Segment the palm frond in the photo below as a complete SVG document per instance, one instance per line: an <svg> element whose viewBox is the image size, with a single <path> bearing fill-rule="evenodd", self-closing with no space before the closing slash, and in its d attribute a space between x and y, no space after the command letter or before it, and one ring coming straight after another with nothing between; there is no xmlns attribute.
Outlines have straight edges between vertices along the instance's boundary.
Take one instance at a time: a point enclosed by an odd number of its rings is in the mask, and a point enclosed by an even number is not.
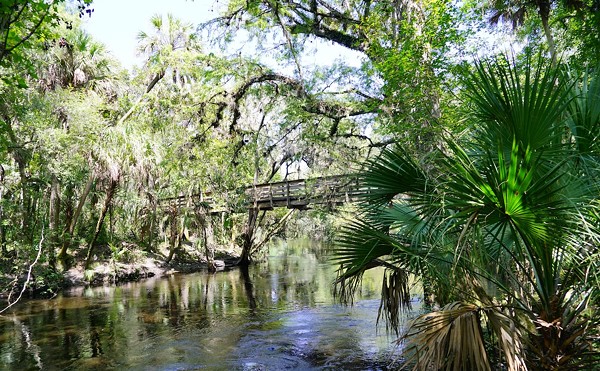
<svg viewBox="0 0 600 371"><path fill-rule="evenodd" d="M411 296L408 273L402 269L391 269L387 268L383 277L381 295L381 303L378 310L377 324L381 318L385 318L386 330L394 330L398 335L398 331L401 322L400 317L400 312L402 309L411 310Z"/></svg>
<svg viewBox="0 0 600 371"><path fill-rule="evenodd" d="M600 101L600 80L599 71L588 70L580 77L575 78L578 82L571 91L571 99L568 108L568 123L578 153L582 155L593 155L598 156L600 153L600 106L597 101Z"/></svg>
<svg viewBox="0 0 600 371"><path fill-rule="evenodd" d="M504 365L507 370L516 371L527 370L521 332L512 319L499 306L489 305L481 307L476 305L459 302L455 302L447 305L440 310L422 315L414 319L410 324L405 334L397 341L404 346L406 358L405 369L412 366L414 370L436 369L453 370L491 370L491 358L486 347L486 338L491 337L495 344L495 349L499 350L499 359L494 359L495 366L499 366L498 362ZM484 322L489 325L484 327Z"/></svg>
<svg viewBox="0 0 600 371"><path fill-rule="evenodd" d="M522 332L517 326L512 318L508 315L498 306L490 306L481 308L487 319L488 325L494 337L506 363L506 369L516 371L527 370L525 362L524 345L522 342L523 336Z"/></svg>
<svg viewBox="0 0 600 371"><path fill-rule="evenodd" d="M466 94L474 106L473 115L482 126L477 132L478 140L493 148L500 143L510 147L514 139L523 149L528 147L533 151L552 145L560 144L564 132L560 129L561 117L569 104L569 79L561 79L561 71L540 57L535 65L529 59L523 67L517 67L516 62L505 58L498 60L477 63L474 75L465 80Z"/></svg>
<svg viewBox="0 0 600 371"><path fill-rule="evenodd" d="M415 161L403 149L398 146L391 150L384 150L380 156L367 164L367 171L360 176L359 181L368 191L364 196L361 204L367 208L384 207L388 205L396 196L406 194L423 194L427 187L427 176Z"/></svg>
<svg viewBox="0 0 600 371"><path fill-rule="evenodd" d="M348 272L347 275L351 275L356 271L364 270L373 261L384 256L391 255L395 250L398 242L392 238L385 232L374 228L363 221L358 220L353 222L342 230L337 239L337 247L333 260L344 267L344 271Z"/></svg>
<svg viewBox="0 0 600 371"><path fill-rule="evenodd" d="M485 342L481 322L480 308L475 305L455 302L447 305L440 310L422 315L413 320L409 326L407 332L397 341L403 345L406 358L405 368L413 366L413 370L491 370L489 358L485 349Z"/></svg>

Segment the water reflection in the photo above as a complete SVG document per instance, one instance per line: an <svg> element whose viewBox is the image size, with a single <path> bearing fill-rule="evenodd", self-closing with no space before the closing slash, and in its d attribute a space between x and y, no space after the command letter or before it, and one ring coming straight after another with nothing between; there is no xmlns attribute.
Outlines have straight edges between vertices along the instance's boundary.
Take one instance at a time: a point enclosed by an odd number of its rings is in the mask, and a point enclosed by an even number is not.
<svg viewBox="0 0 600 371"><path fill-rule="evenodd" d="M340 369L384 369L392 349L390 345L392 340L383 333L377 334L374 327L378 305L377 295L380 285L379 274L365 276L361 297L351 309L334 304L331 294L331 284L335 268L327 262L322 248L306 243L273 245L268 261L245 269L237 269L212 275L203 273L173 276L113 287L74 289L52 300L36 300L20 304L9 317L0 317L0 369L34 369L54 370L107 369L160 370L201 369L221 370Z"/></svg>

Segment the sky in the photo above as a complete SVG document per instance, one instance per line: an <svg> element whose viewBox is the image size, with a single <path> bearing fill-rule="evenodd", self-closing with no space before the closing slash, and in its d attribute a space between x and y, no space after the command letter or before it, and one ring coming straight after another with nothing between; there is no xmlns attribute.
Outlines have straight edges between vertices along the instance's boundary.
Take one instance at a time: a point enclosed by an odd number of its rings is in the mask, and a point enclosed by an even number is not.
<svg viewBox="0 0 600 371"><path fill-rule="evenodd" d="M135 64L139 64L140 60L136 55L137 35L142 30L150 31L150 17L156 14L165 15L169 13L182 20L191 23L195 26L200 23L210 20L218 15L219 2L214 0L94 0L92 7L94 11L89 18L86 14L83 18L84 28L97 40L105 44L114 56L121 61L124 67L130 68Z"/></svg>
<svg viewBox="0 0 600 371"><path fill-rule="evenodd" d="M165 15L169 13L182 20L191 23L196 26L220 15L220 11L227 1L221 0L94 0L92 6L94 11L90 17L84 15L83 20L84 28L97 40L106 45L109 51L119 60L124 67L130 69L135 65L141 66L142 60L136 56L137 35L142 30L151 31L150 20L151 16L158 14ZM303 56L302 64L327 65L338 59L343 59L346 64L357 67L361 65L362 55L339 46L324 42L316 42L318 54Z"/></svg>

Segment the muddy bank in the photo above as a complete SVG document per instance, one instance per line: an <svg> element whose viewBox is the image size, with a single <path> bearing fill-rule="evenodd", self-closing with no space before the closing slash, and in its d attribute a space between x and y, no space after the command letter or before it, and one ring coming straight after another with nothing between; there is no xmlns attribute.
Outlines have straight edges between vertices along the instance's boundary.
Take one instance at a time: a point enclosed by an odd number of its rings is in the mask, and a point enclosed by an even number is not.
<svg viewBox="0 0 600 371"><path fill-rule="evenodd" d="M24 297L31 298L42 297L52 297L62 290L79 286L91 286L112 285L121 283L137 281L152 277L161 277L179 273L190 273L208 270L207 261L201 257L182 254L167 264L164 255L152 253L145 253L122 261L107 259L101 255L93 265L91 269L85 270L83 261L80 261L64 272L57 271L45 264L34 267ZM20 272L18 276L12 276L2 271L4 280L0 286L0 309L7 305L7 299L12 291L11 301L17 297L27 280L27 270ZM216 255L215 265L218 270L224 270L236 265L239 259L238 255L229 251L219 251Z"/></svg>
<svg viewBox="0 0 600 371"><path fill-rule="evenodd" d="M153 257L148 257L143 260L135 263L105 262L98 264L91 270L85 271L81 265L72 268L65 272L65 287L88 285L96 286L101 285L135 281L146 278L155 277L160 277L178 273L190 273L207 270L209 265L204 261L185 261L179 260L169 263ZM218 270L222 270L235 266L238 257L231 256L221 260L214 260Z"/></svg>

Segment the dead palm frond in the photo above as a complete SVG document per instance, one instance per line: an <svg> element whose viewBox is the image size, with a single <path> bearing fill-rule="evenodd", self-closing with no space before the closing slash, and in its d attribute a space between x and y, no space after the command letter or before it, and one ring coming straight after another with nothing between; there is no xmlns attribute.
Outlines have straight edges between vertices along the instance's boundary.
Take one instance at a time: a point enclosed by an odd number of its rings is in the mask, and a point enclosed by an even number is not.
<svg viewBox="0 0 600 371"><path fill-rule="evenodd" d="M488 358L485 348L483 334L480 322L480 314L477 306L457 302L449 304L439 311L428 313L418 317L410 324L406 333L399 341L404 342L405 367L413 366L413 370L424 370L428 369L443 370L461 370L465 369L482 370L490 370Z"/></svg>
<svg viewBox="0 0 600 371"><path fill-rule="evenodd" d="M500 355L499 359L494 359L495 363L504 364L510 371L526 370L521 339L521 334L510 317L497 306L490 306L482 307L472 304L453 302L439 310L419 316L410 323L406 332L397 342L402 345L405 358L404 368L412 368L416 370L425 370L429 369L442 370L491 370L490 356L487 347L489 339L493 339L494 349L499 350Z"/></svg>

